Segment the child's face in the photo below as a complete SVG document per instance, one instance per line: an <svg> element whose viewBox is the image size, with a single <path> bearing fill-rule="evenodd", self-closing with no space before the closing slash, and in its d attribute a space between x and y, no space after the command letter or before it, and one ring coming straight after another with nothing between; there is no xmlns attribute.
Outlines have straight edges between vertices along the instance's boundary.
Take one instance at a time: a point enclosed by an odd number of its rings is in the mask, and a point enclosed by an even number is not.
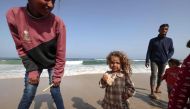
<svg viewBox="0 0 190 109"><path fill-rule="evenodd" d="M117 72L121 70L121 67L120 58L116 56L111 56L111 60L110 61L109 66L112 71L113 72Z"/></svg>
<svg viewBox="0 0 190 109"><path fill-rule="evenodd" d="M51 12L54 7L55 0L29 0L30 11L33 11L31 12L37 16L43 16L47 15Z"/></svg>

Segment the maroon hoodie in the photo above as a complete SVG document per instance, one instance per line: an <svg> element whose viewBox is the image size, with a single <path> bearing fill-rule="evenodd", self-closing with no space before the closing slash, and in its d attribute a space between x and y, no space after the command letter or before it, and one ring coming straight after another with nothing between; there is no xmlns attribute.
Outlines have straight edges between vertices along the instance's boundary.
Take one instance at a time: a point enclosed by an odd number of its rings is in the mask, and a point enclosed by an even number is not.
<svg viewBox="0 0 190 109"><path fill-rule="evenodd" d="M16 8L9 9L6 16L8 24L10 31L15 43L17 51L25 67L27 72L35 71L39 69L54 68L54 72L53 77L61 79L62 75L63 75L65 62L66 40L66 31L65 26L62 20L57 16L51 13L51 14L43 18L39 18L39 19L31 17L28 12L27 13L26 7L20 7Z"/></svg>
<svg viewBox="0 0 190 109"><path fill-rule="evenodd" d="M189 98L190 98L190 53L185 60L184 60L182 65L181 67L181 71L173 88L170 95L168 105L168 109L184 109L184 108L186 105L189 106L187 103ZM190 107L187 107L187 109L190 109Z"/></svg>

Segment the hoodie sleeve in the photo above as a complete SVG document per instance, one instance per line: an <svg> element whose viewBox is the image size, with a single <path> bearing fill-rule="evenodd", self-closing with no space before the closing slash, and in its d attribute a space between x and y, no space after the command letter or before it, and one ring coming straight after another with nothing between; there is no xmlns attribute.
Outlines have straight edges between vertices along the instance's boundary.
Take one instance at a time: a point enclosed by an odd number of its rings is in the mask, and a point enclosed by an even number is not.
<svg viewBox="0 0 190 109"><path fill-rule="evenodd" d="M21 38L19 36L18 27L17 29L16 20L17 22L15 14L13 10L14 9L10 9L10 11L9 9L6 15L6 17L9 28L11 34L15 43L16 49L18 53L19 56L21 57L26 55L25 49L24 51L21 41Z"/></svg>
<svg viewBox="0 0 190 109"><path fill-rule="evenodd" d="M64 24L63 21L60 20L57 32L58 37L57 42L57 48L56 57L55 61L56 61L54 69L53 79L55 80L56 78L56 80L61 81L61 77L63 76L65 63L66 61L65 57L66 53L66 29Z"/></svg>
<svg viewBox="0 0 190 109"><path fill-rule="evenodd" d="M16 8L8 10L7 14L6 15L7 22L10 30L10 32L12 36L15 43L16 49L20 58L21 58L24 66L26 70L26 72L37 71L38 69L37 65L27 56L26 52L23 47L22 45L21 36L19 34L18 28L17 24L16 15L18 11L18 10L19 9Z"/></svg>

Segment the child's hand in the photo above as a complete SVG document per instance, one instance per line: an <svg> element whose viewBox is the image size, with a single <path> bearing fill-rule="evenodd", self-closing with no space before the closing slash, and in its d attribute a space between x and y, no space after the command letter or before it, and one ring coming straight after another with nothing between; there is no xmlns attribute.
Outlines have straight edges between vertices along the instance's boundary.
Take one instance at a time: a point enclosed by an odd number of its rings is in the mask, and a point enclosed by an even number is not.
<svg viewBox="0 0 190 109"><path fill-rule="evenodd" d="M52 81L55 87L59 86L61 82L61 79L59 78L54 78Z"/></svg>
<svg viewBox="0 0 190 109"><path fill-rule="evenodd" d="M129 98L128 94L124 93L122 93L122 99L125 100Z"/></svg>
<svg viewBox="0 0 190 109"><path fill-rule="evenodd" d="M105 82L106 81L108 80L108 75L104 74L102 78Z"/></svg>

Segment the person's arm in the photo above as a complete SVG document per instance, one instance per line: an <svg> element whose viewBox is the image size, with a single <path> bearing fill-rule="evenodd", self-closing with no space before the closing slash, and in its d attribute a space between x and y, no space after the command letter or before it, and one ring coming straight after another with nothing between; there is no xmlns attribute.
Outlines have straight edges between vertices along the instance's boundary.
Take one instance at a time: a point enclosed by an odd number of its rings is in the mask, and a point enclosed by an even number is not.
<svg viewBox="0 0 190 109"><path fill-rule="evenodd" d="M173 56L174 52L173 42L171 38L171 41L168 52L168 59L169 59Z"/></svg>
<svg viewBox="0 0 190 109"><path fill-rule="evenodd" d="M125 83L126 81L126 85L124 90L125 90L123 94L122 93L122 98L125 99L127 99L131 97L135 94L135 90L133 82L129 79L126 79Z"/></svg>
<svg viewBox="0 0 190 109"><path fill-rule="evenodd" d="M6 17L9 29L15 43L16 49L18 53L18 54L22 61L27 73L29 73L29 81L31 77L32 80L38 79L36 78L39 78L38 68L36 64L27 56L26 52L23 47L22 44L21 38L18 31L18 27L16 21L17 21L16 18L16 13L11 9L7 12Z"/></svg>
<svg viewBox="0 0 190 109"><path fill-rule="evenodd" d="M63 76L66 59L65 57L66 53L66 29L64 23L60 20L57 32L58 39L57 40L57 49L55 63L54 71L53 76L53 82L55 86L58 86L60 84L62 76Z"/></svg>
<svg viewBox="0 0 190 109"><path fill-rule="evenodd" d="M108 85L105 80L104 81L102 77L101 80L100 79L99 84L100 88L105 88L107 85L108 87Z"/></svg>
<svg viewBox="0 0 190 109"><path fill-rule="evenodd" d="M104 73L100 81L99 80L99 84L100 88L104 88L108 86L107 82L106 82L108 78L108 75L105 74L108 72Z"/></svg>
<svg viewBox="0 0 190 109"><path fill-rule="evenodd" d="M166 68L166 70L163 76L162 75L162 80L166 79L168 74L168 70Z"/></svg>
<svg viewBox="0 0 190 109"><path fill-rule="evenodd" d="M149 67L149 62L151 49L151 41L150 39L149 43L146 56L145 66L148 67Z"/></svg>
<svg viewBox="0 0 190 109"><path fill-rule="evenodd" d="M181 66L180 71L184 74L188 74L188 73L190 70L190 54L187 58L186 56L186 60L185 58Z"/></svg>
<svg viewBox="0 0 190 109"><path fill-rule="evenodd" d="M13 13L15 12L11 9L7 12L6 17L9 29L15 43L16 49L18 53L19 57L25 56L26 54L26 53L22 45L21 38L19 35L18 30L16 23L17 19L16 21L16 13Z"/></svg>

